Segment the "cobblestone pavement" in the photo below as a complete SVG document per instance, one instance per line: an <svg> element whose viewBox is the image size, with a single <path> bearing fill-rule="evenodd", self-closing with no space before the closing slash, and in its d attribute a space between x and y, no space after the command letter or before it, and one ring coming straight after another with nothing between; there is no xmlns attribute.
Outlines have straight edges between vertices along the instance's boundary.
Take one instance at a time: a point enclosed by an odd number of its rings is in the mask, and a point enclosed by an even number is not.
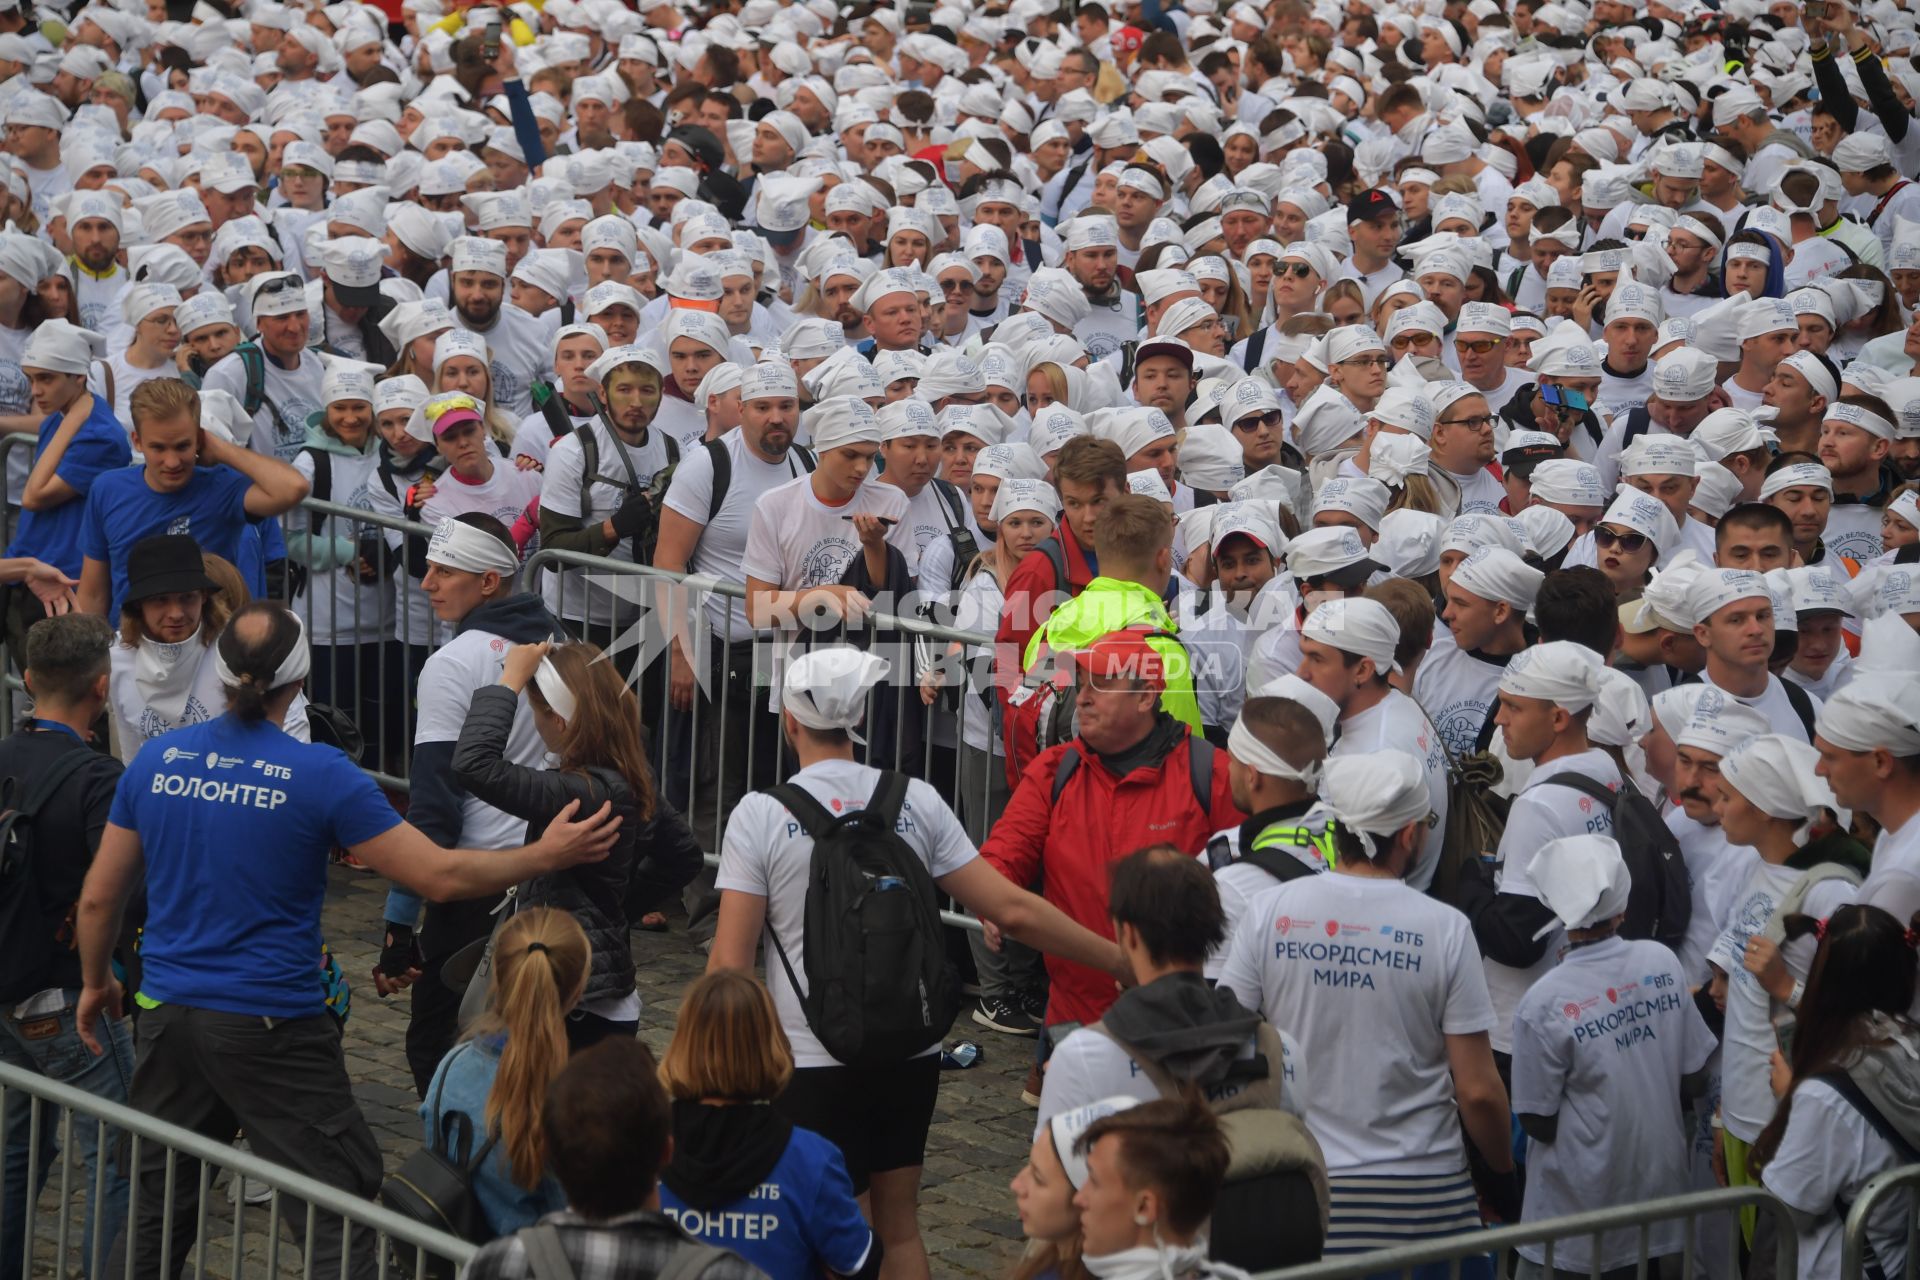
<svg viewBox="0 0 1920 1280"><path fill-rule="evenodd" d="M1007 1183L1025 1161L1031 1138L1033 1112L1020 1101L1021 1087L1031 1061L1032 1041L981 1029L964 1010L951 1035L981 1045L982 1061L971 1070L945 1072L930 1139L920 1216L934 1273L941 1276L1005 1276L1020 1253L1020 1233ZM407 997L382 1001L366 976L375 964L387 881L335 867L323 920L326 936L355 988L344 1050L355 1091L391 1169L420 1142L421 1133L404 1052ZM656 1053L665 1050L682 990L702 971L705 956L688 941L678 919L666 934L634 933L634 948L643 1002L641 1037Z"/></svg>

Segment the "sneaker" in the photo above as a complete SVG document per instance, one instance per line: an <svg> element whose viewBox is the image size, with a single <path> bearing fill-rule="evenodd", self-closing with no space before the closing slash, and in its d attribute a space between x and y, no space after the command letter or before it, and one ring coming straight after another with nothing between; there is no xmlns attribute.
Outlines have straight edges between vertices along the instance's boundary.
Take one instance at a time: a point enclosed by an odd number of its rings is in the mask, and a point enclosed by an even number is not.
<svg viewBox="0 0 1920 1280"><path fill-rule="evenodd" d="M1042 1068L1037 1062L1030 1070L1023 1087L1021 1099L1024 1104L1033 1108L1039 1108L1043 1081Z"/></svg>
<svg viewBox="0 0 1920 1280"><path fill-rule="evenodd" d="M1046 988L1042 988L1022 991L1018 993L1017 998L1022 1009L1038 1024L1044 1025L1047 1011L1048 995Z"/></svg>
<svg viewBox="0 0 1920 1280"><path fill-rule="evenodd" d="M985 997L978 1002L972 1014L973 1020L980 1025L1004 1034L1032 1037L1038 1034L1039 1024L1018 1002L994 997Z"/></svg>

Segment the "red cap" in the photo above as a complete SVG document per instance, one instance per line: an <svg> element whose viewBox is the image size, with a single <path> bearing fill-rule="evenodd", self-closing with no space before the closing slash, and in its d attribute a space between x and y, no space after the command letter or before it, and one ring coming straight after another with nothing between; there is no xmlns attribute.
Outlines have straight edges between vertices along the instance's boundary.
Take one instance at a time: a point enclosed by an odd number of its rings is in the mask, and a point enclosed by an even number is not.
<svg viewBox="0 0 1920 1280"><path fill-rule="evenodd" d="M1074 652L1074 660L1077 666L1099 679L1140 679L1152 687L1163 688L1165 683L1165 657L1148 643L1148 632L1134 629L1113 632L1096 640L1090 647Z"/></svg>
<svg viewBox="0 0 1920 1280"><path fill-rule="evenodd" d="M1131 52L1139 50L1144 39L1144 32L1136 27L1126 26L1113 33L1110 38L1110 45L1115 49Z"/></svg>

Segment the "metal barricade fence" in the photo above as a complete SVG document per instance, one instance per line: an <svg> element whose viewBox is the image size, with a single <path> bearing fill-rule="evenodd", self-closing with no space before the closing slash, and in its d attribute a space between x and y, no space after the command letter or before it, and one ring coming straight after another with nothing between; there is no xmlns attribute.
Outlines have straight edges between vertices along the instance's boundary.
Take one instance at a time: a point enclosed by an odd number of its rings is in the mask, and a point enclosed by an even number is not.
<svg viewBox="0 0 1920 1280"><path fill-rule="evenodd" d="M1887 1171L1870 1180L1853 1202L1846 1216L1842 1237L1841 1280L1897 1280L1873 1254L1868 1234L1871 1221L1899 1197L1905 1196L1905 1206L1893 1205L1900 1215L1900 1232L1903 1237L1904 1269L1898 1274L1906 1280L1914 1280L1920 1273L1920 1163Z"/></svg>
<svg viewBox="0 0 1920 1280"><path fill-rule="evenodd" d="M423 1226L385 1208L248 1153L12 1065L0 1064L0 1112L25 1123L29 1142L24 1186L40 1192L23 1196L24 1223L5 1220L13 1198L0 1199L0 1236L21 1235L20 1275L61 1277L82 1273L96 1280L110 1280L108 1259L116 1241L106 1237L97 1211L106 1205L110 1151L121 1168L138 1169L155 1148L165 1152L164 1208L168 1225L160 1246L163 1260L174 1243L172 1212L182 1192L179 1179L191 1175L199 1195L191 1229L197 1242L187 1275L239 1280L246 1275L315 1277L315 1244L337 1232L343 1280L353 1255L370 1247L379 1277L425 1274L430 1260L462 1269L478 1249L471 1243ZM125 1209L124 1275L164 1273L162 1260L137 1258L131 1234L141 1212L141 1179L131 1178ZM256 1184L269 1192L265 1206L250 1206L243 1195L229 1195L230 1220L220 1221L208 1192L222 1170L233 1183ZM40 1148L49 1132L58 1132L58 1170L39 1165ZM281 1224L303 1226L301 1248L282 1252ZM91 1142L74 1142L76 1117L93 1130ZM76 1164L87 1164L91 1176L77 1176Z"/></svg>
<svg viewBox="0 0 1920 1280"><path fill-rule="evenodd" d="M1773 1221L1776 1253L1774 1276L1786 1280L1799 1276L1797 1238L1789 1210L1776 1196L1756 1187L1716 1189L1430 1240L1401 1247L1340 1256L1312 1264L1263 1273L1254 1280L1360 1280L1371 1276L1412 1278L1420 1269L1445 1268L1446 1280L1460 1280L1465 1264L1492 1257L1494 1277L1514 1276L1518 1246L1537 1244L1544 1246L1539 1275L1551 1279L1556 1271L1601 1278L1600 1245L1605 1234L1634 1233L1634 1280L1721 1280L1703 1270L1701 1258L1708 1230L1728 1232L1726 1257L1739 1257L1739 1210L1750 1206ZM1661 1270L1658 1258L1650 1255L1654 1225L1678 1220L1683 1224L1679 1274ZM1594 1264L1570 1269L1556 1262L1557 1246L1582 1238L1589 1240ZM1701 1219L1717 1215L1725 1221L1703 1228Z"/></svg>

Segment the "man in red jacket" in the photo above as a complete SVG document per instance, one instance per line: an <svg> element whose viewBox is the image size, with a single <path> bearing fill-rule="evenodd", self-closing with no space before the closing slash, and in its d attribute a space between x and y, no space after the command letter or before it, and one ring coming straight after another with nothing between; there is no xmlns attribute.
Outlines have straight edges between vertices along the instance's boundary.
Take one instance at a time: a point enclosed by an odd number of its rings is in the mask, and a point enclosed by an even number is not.
<svg viewBox="0 0 1920 1280"><path fill-rule="evenodd" d="M1108 502L1128 492L1126 462L1117 445L1088 436L1071 439L1061 448L1053 477L1062 496L1063 517L1055 536L1024 556L1009 579L996 636L997 691L1003 705L1008 695L1019 686L1027 644L1062 600L1078 596L1099 572L1093 538L1093 525Z"/></svg>
<svg viewBox="0 0 1920 1280"><path fill-rule="evenodd" d="M1078 653L1077 738L1041 753L1030 766L980 853L1015 885L1043 884L1043 896L1076 922L1106 938L1112 936L1108 912L1109 864L1144 846L1165 843L1196 855L1214 832L1244 821L1232 798L1227 757L1161 709L1162 658L1138 632L1114 632ZM1118 993L1110 975L1048 955L1050 987L1045 1023L1091 1023L1099 1019ZM1030 1105L1037 1105L1040 1082L1037 1066L1026 1091Z"/></svg>

